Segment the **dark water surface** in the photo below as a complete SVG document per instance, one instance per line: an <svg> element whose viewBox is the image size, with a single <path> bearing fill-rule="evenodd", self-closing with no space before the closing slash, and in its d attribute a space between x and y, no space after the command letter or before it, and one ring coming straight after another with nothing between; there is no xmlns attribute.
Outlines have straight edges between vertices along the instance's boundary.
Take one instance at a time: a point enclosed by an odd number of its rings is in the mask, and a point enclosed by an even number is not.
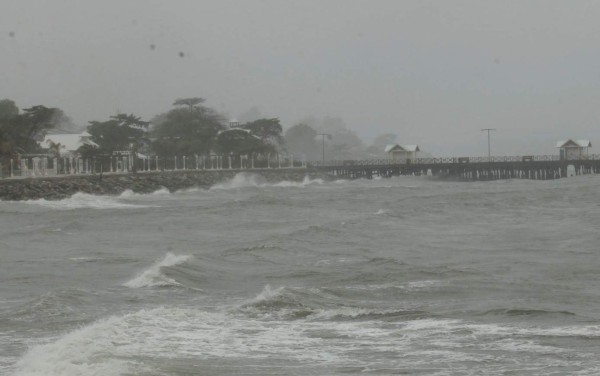
<svg viewBox="0 0 600 376"><path fill-rule="evenodd" d="M591 176L551 181L508 181L461 183L411 177L369 181L262 184L256 176L242 175L214 189L140 195L127 192L118 197L78 195L63 201L0 202L0 375L333 375L337 374L480 375L600 375L600 178Z"/></svg>

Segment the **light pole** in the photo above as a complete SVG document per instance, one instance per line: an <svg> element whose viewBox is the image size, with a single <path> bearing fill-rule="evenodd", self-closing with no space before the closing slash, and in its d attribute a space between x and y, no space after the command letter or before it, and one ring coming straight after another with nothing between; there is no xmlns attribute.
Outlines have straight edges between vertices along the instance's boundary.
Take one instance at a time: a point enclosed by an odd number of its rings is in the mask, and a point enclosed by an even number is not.
<svg viewBox="0 0 600 376"><path fill-rule="evenodd" d="M487 131L488 143L488 162L491 162L491 156L490 139L490 132L492 131L496 131L496 129L487 128L485 129L480 130L483 131Z"/></svg>
<svg viewBox="0 0 600 376"><path fill-rule="evenodd" d="M331 140L332 136L331 134L327 134L323 133L324 134L319 134L317 135L322 136L322 165L324 165L325 159L325 138L326 136L328 140Z"/></svg>

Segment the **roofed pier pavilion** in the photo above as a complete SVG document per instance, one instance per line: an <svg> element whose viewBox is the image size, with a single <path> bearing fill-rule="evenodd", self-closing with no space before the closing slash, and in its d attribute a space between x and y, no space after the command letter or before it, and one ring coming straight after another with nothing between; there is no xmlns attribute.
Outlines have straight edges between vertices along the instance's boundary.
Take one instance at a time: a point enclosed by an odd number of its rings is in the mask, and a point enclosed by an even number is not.
<svg viewBox="0 0 600 376"><path fill-rule="evenodd" d="M460 180L490 180L519 178L524 179L546 180L578 175L600 173L600 155L588 155L583 158L574 160L562 160L557 156L530 156L508 157L492 157L490 161L487 157L467 158L428 158L408 160L401 162L390 160L358 160L336 161L310 164L309 168L317 169L339 178L360 178L387 177L405 175L413 175L417 176L426 175L454 178Z"/></svg>

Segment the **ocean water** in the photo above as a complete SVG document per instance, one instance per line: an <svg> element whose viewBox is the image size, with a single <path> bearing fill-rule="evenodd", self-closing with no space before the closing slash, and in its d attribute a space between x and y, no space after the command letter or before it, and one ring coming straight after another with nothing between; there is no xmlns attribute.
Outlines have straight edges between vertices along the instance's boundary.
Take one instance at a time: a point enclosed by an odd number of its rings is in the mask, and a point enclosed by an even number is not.
<svg viewBox="0 0 600 376"><path fill-rule="evenodd" d="M600 375L600 177L588 176L551 181L516 180L466 183L420 177L324 182L320 180L269 184L255 175L242 174L209 190L194 189L173 193L163 190L143 196L128 191L119 196L77 195L61 201L0 202L0 374L20 376L133 375L389 375Z"/></svg>

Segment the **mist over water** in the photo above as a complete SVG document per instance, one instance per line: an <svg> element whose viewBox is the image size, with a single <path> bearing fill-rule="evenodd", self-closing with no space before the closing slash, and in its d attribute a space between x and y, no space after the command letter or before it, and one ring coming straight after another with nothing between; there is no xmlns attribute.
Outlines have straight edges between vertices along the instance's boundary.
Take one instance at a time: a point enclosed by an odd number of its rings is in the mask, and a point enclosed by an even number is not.
<svg viewBox="0 0 600 376"><path fill-rule="evenodd" d="M77 195L61 201L0 202L0 375L169 375L214 374L275 375L396 374L457 375L472 374L501 375L600 374L600 286L597 224L600 219L598 177L589 176L549 181L518 180L466 183L451 182L422 177L327 182L316 180L271 184L254 175L242 174L210 190L160 191L145 196L129 192L116 196Z"/></svg>

